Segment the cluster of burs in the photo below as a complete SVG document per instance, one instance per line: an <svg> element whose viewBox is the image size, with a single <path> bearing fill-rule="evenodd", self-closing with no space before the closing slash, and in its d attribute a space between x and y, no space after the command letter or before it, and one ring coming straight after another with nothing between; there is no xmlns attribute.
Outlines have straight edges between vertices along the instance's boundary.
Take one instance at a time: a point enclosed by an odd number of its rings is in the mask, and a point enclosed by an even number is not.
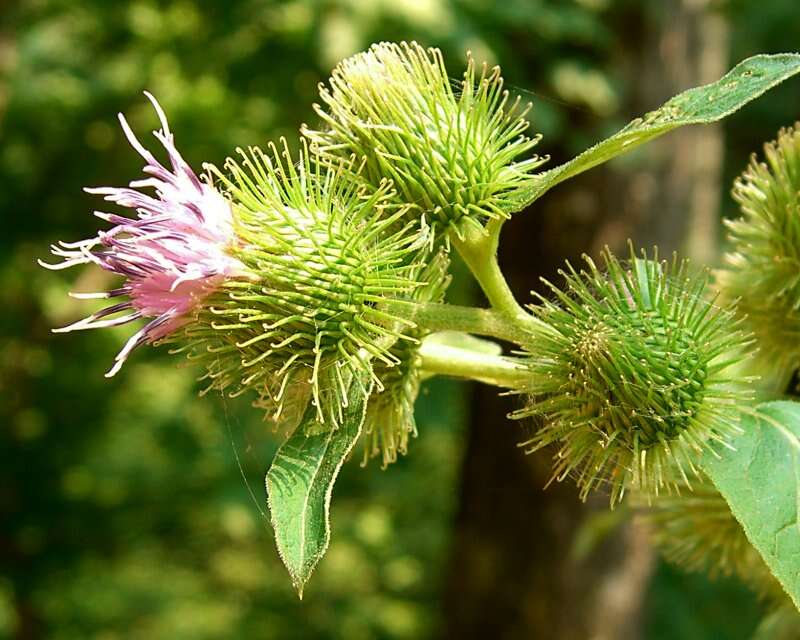
<svg viewBox="0 0 800 640"><path fill-rule="evenodd" d="M230 280L205 302L197 318L169 340L206 365L210 386L234 393L254 389L272 421L287 431L296 426L309 405L316 407L317 429L338 428L348 388L357 384L369 398L365 421L366 457L381 455L384 464L393 462L416 432L413 411L421 376L417 347L429 331L414 318L414 304L442 302L449 284L451 239L481 232L486 221L504 219L514 210L514 198L535 178L534 169L543 163L536 157L521 159L537 142L523 135L528 123L518 104L510 104L498 69L479 68L470 60L462 82L453 87L439 51L405 43L375 45L368 51L342 62L334 71L328 87L321 87L322 106L315 106L322 128L303 127L299 157L293 158L284 140L280 148L239 150L239 160L229 159L223 170L208 167L232 205L237 241L232 250L251 276Z"/></svg>
<svg viewBox="0 0 800 640"><path fill-rule="evenodd" d="M235 393L253 388L274 422L293 429L309 406L316 407L318 428L338 428L347 391L357 384L369 396L365 426L366 454L392 463L416 431L412 409L423 375L418 347L430 330L409 311L416 304L443 302L449 280L450 254L523 208L544 159L530 154L538 138L526 136L528 110L509 98L497 69L468 63L461 82L450 81L439 51L412 44L381 44L341 63L321 91L318 129L303 127L299 158L282 149L241 151L241 158L212 173L232 204L238 239L235 255L255 277L231 279L204 304L198 318L169 339L206 365L211 386ZM534 321L520 321L518 348L528 372L524 383L514 387L522 399L513 417L527 418L533 432L526 445L531 451L549 447L554 453L554 478L575 478L583 497L596 488L610 493L613 505L629 495L654 509L653 526L668 555L691 566L738 573L764 592L781 591L716 491L699 469L698 460L725 446L739 428L741 409L785 393L800 362L800 133L787 129L750 166L733 188L743 216L729 225L730 250L717 272L704 272L680 260L632 250L624 261L605 251L600 266L587 257L582 267L565 266L562 281L524 311Z"/></svg>

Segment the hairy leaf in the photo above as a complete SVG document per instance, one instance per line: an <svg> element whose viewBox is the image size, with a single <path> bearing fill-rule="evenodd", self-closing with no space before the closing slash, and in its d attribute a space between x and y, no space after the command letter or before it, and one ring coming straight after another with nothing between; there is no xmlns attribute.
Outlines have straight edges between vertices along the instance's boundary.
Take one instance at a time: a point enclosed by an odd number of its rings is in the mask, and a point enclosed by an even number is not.
<svg viewBox="0 0 800 640"><path fill-rule="evenodd" d="M567 163L540 174L534 187L524 192L520 199L519 209L528 206L555 185L626 152L652 139L683 125L711 123L726 117L765 92L800 71L800 54L757 55L747 59L736 66L722 78L714 83L690 89L672 98L660 108L634 120L616 134L592 147Z"/></svg>
<svg viewBox="0 0 800 640"><path fill-rule="evenodd" d="M299 425L279 449L267 474L266 481L269 508L279 554L290 574L294 586L301 598L305 584L316 566L327 550L330 539L329 509L333 486L342 465L360 435L364 420L369 390L365 381L354 377L350 384L338 427L320 431L315 407L310 403Z"/></svg>
<svg viewBox="0 0 800 640"><path fill-rule="evenodd" d="M769 567L797 606L800 604L800 403L783 401L763 403L756 408L756 415L744 416L742 422L743 433L732 442L734 449L721 450L718 457L707 455L703 461L703 468L729 503L732 511L743 527L750 541L761 554Z"/></svg>

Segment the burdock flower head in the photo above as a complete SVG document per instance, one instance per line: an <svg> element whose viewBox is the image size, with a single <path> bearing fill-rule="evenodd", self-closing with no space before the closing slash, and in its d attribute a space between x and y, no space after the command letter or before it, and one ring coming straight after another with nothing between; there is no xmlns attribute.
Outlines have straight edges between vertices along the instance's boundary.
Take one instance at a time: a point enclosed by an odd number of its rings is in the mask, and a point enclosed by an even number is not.
<svg viewBox="0 0 800 640"><path fill-rule="evenodd" d="M530 348L530 403L515 416L541 415L545 422L527 444L533 451L554 444L557 448L554 478L561 479L573 474L584 498L592 488L609 486L613 505L631 488L653 497L662 489L690 484L689 472L695 476L699 454L727 444L730 435L739 431L736 404L748 398L747 380L738 380L730 374L730 366L742 359L742 349L753 342L731 311L705 298L706 278L689 276L687 263L635 257L631 248L631 262L621 264L607 249L604 256L607 272L603 272L587 257L588 268L580 272L569 266L566 276L566 291L549 284L558 301L545 300L532 309L551 329L542 331Z"/></svg>
<svg viewBox="0 0 800 640"><path fill-rule="evenodd" d="M753 155L749 167L735 183L732 195L741 207L742 217L727 222L731 249L725 256L725 266L717 272L718 286L724 297L736 300L748 326L757 335L760 351L757 370L767 379L776 381L778 393L783 393L788 379L800 364L800 125L781 130L776 140L765 145L763 159Z"/></svg>
<svg viewBox="0 0 800 640"><path fill-rule="evenodd" d="M280 151L272 144L268 154L255 147L241 153L241 163L229 158L225 172L211 168L233 202L236 233L241 242L233 252L255 278L228 281L207 301L196 322L186 326L176 338L178 349L205 363L211 387L235 394L253 388L260 396L259 405L271 408L271 419L290 427L310 400L315 405L319 424L337 426L351 378L372 380L364 388L384 389L377 370L401 363L392 348L398 340L414 342L414 323L396 314L391 302L410 301L424 282L420 279L430 243L428 226L423 221L406 217L407 208L394 203L391 185L386 181L373 190L346 178L358 169L349 163L337 168L312 164L305 148L295 160L284 141Z"/></svg>
<svg viewBox="0 0 800 640"><path fill-rule="evenodd" d="M95 264L106 270L124 277L122 285L107 292L70 294L78 298L126 298L68 326L54 330L59 332L115 326L143 318L149 319L127 342L115 358L115 363L106 375L114 376L133 349L144 343L151 343L172 333L191 319L199 304L225 280L245 273L243 265L229 253L234 241L231 208L226 199L208 183L198 177L177 151L164 112L153 96L146 92L160 119L161 129L153 133L167 151L171 169L164 166L136 138L123 115L118 117L130 143L146 162L144 171L149 177L131 182L128 188L105 187L85 189L90 193L103 195L105 200L136 211L136 218L101 212L94 214L114 226L91 238L77 242L61 242L51 247L52 253L64 260L57 264L39 263L50 269L61 269L81 264ZM155 189L155 196L142 192L146 188Z"/></svg>
<svg viewBox="0 0 800 640"><path fill-rule="evenodd" d="M411 205L410 214L426 213L435 231L440 229L462 235L465 223L481 226L489 219L505 218L519 209L517 194L535 179L534 172L545 160L529 154L539 137L526 137L528 107L520 108L519 101L510 100L497 67L477 67L470 57L460 87L453 88L439 50L405 42L374 44L369 50L342 61L332 74L329 87L319 88L325 107L315 107L324 127L319 130L303 128L321 162L338 163L352 154L367 159L361 179L375 186L385 177L393 180L399 201Z"/></svg>

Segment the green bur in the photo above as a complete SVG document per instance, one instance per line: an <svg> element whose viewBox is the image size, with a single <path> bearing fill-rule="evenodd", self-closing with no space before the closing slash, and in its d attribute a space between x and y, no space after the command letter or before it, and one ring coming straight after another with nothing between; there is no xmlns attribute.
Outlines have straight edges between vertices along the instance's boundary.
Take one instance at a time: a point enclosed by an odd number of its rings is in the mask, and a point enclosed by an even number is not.
<svg viewBox="0 0 800 640"><path fill-rule="evenodd" d="M228 160L228 176L215 172L231 197L239 245L233 250L253 277L227 282L179 337L190 357L205 361L211 388L229 389L234 395L253 388L275 422L294 427L310 399L315 406L317 423L335 426L341 422L348 385L346 376L369 377L379 390L384 387L374 368L401 364L391 349L398 340L413 342L414 323L397 317L384 308L388 301L411 300L425 281L420 279L431 241L424 221L406 219L406 208L392 203L392 191L387 183L372 191L343 178L341 173L357 170L351 163L340 169L310 164L307 153L302 153L296 167L284 145L283 158L274 147L270 156L255 148L242 153L242 164Z"/></svg>
<svg viewBox="0 0 800 640"><path fill-rule="evenodd" d="M528 404L513 417L542 416L544 423L525 445L531 452L555 444L554 478L575 477L584 499L595 487L610 487L612 505L618 502L629 488L655 497L663 488L689 483L687 472L696 472L696 460L703 451L723 444L738 430L736 404L749 398L745 383L731 383L728 368L740 359L740 350L750 342L749 335L739 329L732 313L702 299L707 279L689 276L687 262L636 259L631 249L631 261L624 266L607 249L604 254L606 274L587 257L588 269L579 272L569 265L563 290L547 282L557 301L542 300L532 311L552 329L541 332L528 348L531 379Z"/></svg>
<svg viewBox="0 0 800 640"><path fill-rule="evenodd" d="M335 164L352 155L365 158L365 170L356 178L374 186L387 177L395 183L398 201L411 204L411 215L427 214L436 232L453 230L460 238L468 225L480 228L487 220L508 218L520 191L533 185L534 171L547 160L534 156L524 158L539 140L524 135L529 123L525 118L528 108L521 109L518 101L510 103L498 67L477 69L471 57L459 88L452 87L440 51L405 42L375 44L368 50L344 61L333 71L329 88L321 86L320 91L325 107L315 107L326 129L302 128L320 162Z"/></svg>
<svg viewBox="0 0 800 640"><path fill-rule="evenodd" d="M800 132L795 127L779 131L777 140L765 145L763 159L753 156L748 168L734 184L733 195L741 207L742 217L727 222L731 249L725 256L725 266L717 272L718 287L724 296L737 301L740 312L746 316L746 323L758 338L759 347L758 370L767 383L774 381L775 391L782 393L792 372L800 363Z"/></svg>

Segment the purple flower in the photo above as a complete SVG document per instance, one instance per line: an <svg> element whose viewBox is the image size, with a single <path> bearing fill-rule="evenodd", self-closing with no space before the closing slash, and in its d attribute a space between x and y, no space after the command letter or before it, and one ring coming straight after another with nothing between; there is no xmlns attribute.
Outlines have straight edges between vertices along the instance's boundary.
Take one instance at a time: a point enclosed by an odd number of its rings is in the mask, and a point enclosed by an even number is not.
<svg viewBox="0 0 800 640"><path fill-rule="evenodd" d="M131 182L129 188L106 187L86 189L89 193L104 195L104 199L135 211L136 219L100 211L94 214L115 226L88 239L73 243L61 242L51 246L52 253L64 260L57 264L39 263L49 269L63 269L74 265L93 263L126 279L122 285L108 292L69 294L77 298L126 298L56 332L115 326L143 318L150 320L130 338L115 358L115 363L105 376L111 377L118 371L132 350L143 343L151 343L165 336L191 320L193 309L226 279L244 274L244 266L228 253L235 241L230 204L218 191L197 176L177 151L163 110L152 95L145 93L157 112L162 128L153 134L168 152L171 170L162 165L136 138L123 115L119 113L119 121L130 143L146 162L144 171L149 177ZM141 192L142 188L154 188L155 196Z"/></svg>

